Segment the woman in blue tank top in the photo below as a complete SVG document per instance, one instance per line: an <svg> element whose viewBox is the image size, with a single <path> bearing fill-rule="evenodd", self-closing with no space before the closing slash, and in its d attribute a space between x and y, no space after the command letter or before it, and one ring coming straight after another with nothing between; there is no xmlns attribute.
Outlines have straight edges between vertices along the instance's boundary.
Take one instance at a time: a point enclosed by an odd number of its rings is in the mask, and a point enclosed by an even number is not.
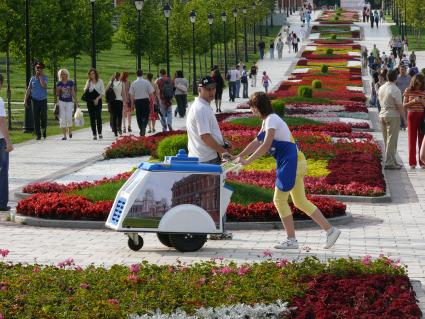
<svg viewBox="0 0 425 319"><path fill-rule="evenodd" d="M257 136L238 156L236 161L244 165L248 164L268 153L276 159L276 177L274 198L273 201L278 211L287 234L288 239L274 247L278 249L298 249L298 242L295 236L295 232L292 213L288 204L288 198L290 194L295 206L304 212L318 224L321 228L327 232L327 241L325 247L327 249L332 247L342 231L330 225L319 209L306 198L303 180L307 170L307 163L304 154L298 150L297 146L286 123L278 115L274 113L268 96L263 92L257 92L250 96L249 104L252 112L263 120L261 130Z"/></svg>

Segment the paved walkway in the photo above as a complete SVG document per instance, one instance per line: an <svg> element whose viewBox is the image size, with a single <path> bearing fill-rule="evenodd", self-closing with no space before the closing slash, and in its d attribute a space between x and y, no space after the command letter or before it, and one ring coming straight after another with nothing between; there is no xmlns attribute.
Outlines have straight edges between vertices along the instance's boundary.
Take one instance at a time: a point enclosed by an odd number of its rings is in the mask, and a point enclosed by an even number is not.
<svg viewBox="0 0 425 319"><path fill-rule="evenodd" d="M198 252L183 254L162 246L153 234L144 234L145 246L140 252L132 252L127 247L127 240L124 235L106 230L77 230L28 227L5 222L0 222L0 248L6 248L12 251L8 259L17 262L56 263L70 257L74 258L78 264L86 265L93 263L107 266L116 263L129 264L146 260L155 263L173 263L178 259L184 262L189 262L216 257L222 257L240 262L261 260L262 252L284 238L284 234L281 230L265 231L235 231L233 241L208 241L204 249ZM326 235L317 228L304 229L296 233L301 245L300 251L285 252L273 250L274 257L284 257L295 260L312 254L322 259L351 256L356 257L368 254L376 257L380 254L401 258L401 262L407 265L411 278L420 280L425 285L425 171L421 170L410 171L405 169L400 171L386 171L393 200L391 204L370 204L348 203L348 210L354 215L354 221L350 224L341 227L343 233L334 248L330 250L322 249ZM56 137L51 137L46 141L19 145L12 155L11 162L12 187L19 187L32 180L41 178L98 155L114 139L107 133L104 141L90 141L90 131L84 130L75 134L75 140L64 143ZM283 79L287 69L295 60L294 55L285 55L283 61L265 59L259 63L259 70L267 70L272 79ZM369 47L378 42L382 49L388 44L388 25L382 25L377 31L365 29L366 40L362 42ZM403 131L400 137L399 155L403 163L407 166L407 135ZM234 110L237 103L225 102L222 110ZM296 29L299 19L297 14L288 20ZM183 120L177 119L174 124L176 128L185 126ZM381 139L380 134L375 132L376 138ZM227 101L227 91L222 100ZM424 306L425 300L420 299Z"/></svg>

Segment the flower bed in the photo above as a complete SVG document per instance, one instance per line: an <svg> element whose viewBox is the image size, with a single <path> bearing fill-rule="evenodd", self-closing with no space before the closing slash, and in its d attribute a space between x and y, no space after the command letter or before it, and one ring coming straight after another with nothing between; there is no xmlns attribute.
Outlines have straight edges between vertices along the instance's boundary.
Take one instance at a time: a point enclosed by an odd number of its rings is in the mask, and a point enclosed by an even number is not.
<svg viewBox="0 0 425 319"><path fill-rule="evenodd" d="M225 262L220 259L189 265L179 263L175 266L150 264L146 262L129 266L115 265L108 269L91 265L84 269L78 265L70 258L55 265L45 266L0 262L0 318L9 318L37 318L75 319L80 318L105 319L122 318L160 311L166 314L183 312L191 316L200 308L215 308L239 304L251 305L259 303L274 304L278 299L288 304L279 308L281 312L272 315L282 318L349 318L343 315L358 318L421 318L421 312L415 300L415 295L404 268L399 262L383 256L374 260L367 256L362 259L334 259L324 263L313 257L306 257L303 261L291 262L285 259L273 259L272 251L263 251L264 261L256 263L239 265ZM141 318L169 318L145 316ZM182 316L173 318L189 318Z"/></svg>

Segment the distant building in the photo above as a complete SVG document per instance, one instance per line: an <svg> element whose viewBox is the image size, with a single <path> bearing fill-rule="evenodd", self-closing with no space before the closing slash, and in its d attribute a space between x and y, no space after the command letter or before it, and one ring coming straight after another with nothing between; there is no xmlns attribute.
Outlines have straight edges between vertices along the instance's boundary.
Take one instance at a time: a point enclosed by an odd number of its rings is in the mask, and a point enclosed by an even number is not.
<svg viewBox="0 0 425 319"><path fill-rule="evenodd" d="M201 207L207 211L217 225L219 222L220 196L220 175L215 175L193 174L174 183L172 187L172 194L171 205L172 207L183 204L193 204Z"/></svg>
<svg viewBox="0 0 425 319"><path fill-rule="evenodd" d="M128 217L161 217L170 209L169 205L165 199L156 200L152 189L147 189L144 196L140 201L138 197L131 208Z"/></svg>

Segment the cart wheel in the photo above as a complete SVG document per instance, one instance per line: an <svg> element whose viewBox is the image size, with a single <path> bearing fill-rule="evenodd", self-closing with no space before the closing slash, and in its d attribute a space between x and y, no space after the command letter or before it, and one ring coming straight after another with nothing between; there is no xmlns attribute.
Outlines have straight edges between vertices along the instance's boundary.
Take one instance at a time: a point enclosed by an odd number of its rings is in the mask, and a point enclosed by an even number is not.
<svg viewBox="0 0 425 319"><path fill-rule="evenodd" d="M172 243L170 242L170 238L169 234L165 233L157 233L157 237L158 239L164 246L169 247L173 247Z"/></svg>
<svg viewBox="0 0 425 319"><path fill-rule="evenodd" d="M138 236L138 244L135 243L132 238L128 238L128 246L131 250L136 251L138 251L143 247L144 243L143 239L140 235L136 235Z"/></svg>
<svg viewBox="0 0 425 319"><path fill-rule="evenodd" d="M169 235L170 241L171 243L176 250L183 252L191 252L196 251L202 248L206 241L207 237L207 235L201 234L171 234Z"/></svg>

